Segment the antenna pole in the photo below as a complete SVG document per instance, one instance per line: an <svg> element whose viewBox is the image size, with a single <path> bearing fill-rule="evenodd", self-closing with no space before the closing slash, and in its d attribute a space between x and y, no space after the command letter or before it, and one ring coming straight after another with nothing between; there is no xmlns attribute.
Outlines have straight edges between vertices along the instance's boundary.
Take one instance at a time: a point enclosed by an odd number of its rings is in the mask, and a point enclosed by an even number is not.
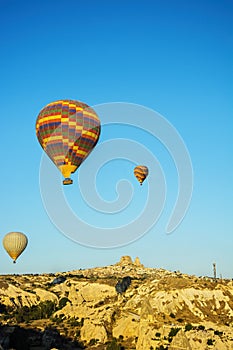
<svg viewBox="0 0 233 350"><path fill-rule="evenodd" d="M213 263L213 270L214 276L214 280L216 280L216 263Z"/></svg>

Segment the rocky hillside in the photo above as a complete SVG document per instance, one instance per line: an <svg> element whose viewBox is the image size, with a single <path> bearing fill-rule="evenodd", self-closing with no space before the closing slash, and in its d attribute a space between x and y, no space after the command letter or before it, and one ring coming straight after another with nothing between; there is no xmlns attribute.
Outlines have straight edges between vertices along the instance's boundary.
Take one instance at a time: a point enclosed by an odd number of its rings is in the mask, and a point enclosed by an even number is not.
<svg viewBox="0 0 233 350"><path fill-rule="evenodd" d="M0 276L0 349L43 350L55 348L63 350L68 349L102 349L113 350L134 349L138 350L167 349L203 349L228 350L233 349L233 282L229 280L216 280L209 278L201 278L154 268L145 268L136 257L134 263L129 256L121 258L120 262L110 266L54 274L32 275L8 275ZM116 284L122 283L123 277L128 277L129 284L125 288L116 290Z"/></svg>

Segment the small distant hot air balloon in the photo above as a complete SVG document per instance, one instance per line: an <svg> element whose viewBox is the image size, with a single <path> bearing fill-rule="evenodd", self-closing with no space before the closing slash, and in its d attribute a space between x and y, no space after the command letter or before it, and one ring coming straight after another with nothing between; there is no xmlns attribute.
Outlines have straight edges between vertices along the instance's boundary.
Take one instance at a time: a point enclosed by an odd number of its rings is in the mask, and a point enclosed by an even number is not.
<svg viewBox="0 0 233 350"><path fill-rule="evenodd" d="M137 179L140 183L141 186L144 180L145 180L148 175L148 168L145 166L139 165L134 168L134 174Z"/></svg>
<svg viewBox="0 0 233 350"><path fill-rule="evenodd" d="M3 239L3 245L6 251L13 260L13 263L16 263L17 258L20 256L27 246L28 240L26 235L20 232L10 232L6 234Z"/></svg>
<svg viewBox="0 0 233 350"><path fill-rule="evenodd" d="M37 118L36 125L36 134L39 142L44 150L60 171L65 178L63 182L64 186L73 182L70 178L71 173L74 173L81 164L87 157L95 146L99 139L101 126L100 125L100 121L94 110L86 104L82 102L71 100L60 100L50 103L41 110Z"/></svg>

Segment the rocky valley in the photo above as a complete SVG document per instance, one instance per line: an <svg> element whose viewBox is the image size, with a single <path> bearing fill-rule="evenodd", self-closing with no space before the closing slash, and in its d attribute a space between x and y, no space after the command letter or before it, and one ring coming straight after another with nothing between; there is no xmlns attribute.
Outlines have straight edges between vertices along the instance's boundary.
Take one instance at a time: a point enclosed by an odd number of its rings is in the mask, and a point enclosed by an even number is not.
<svg viewBox="0 0 233 350"><path fill-rule="evenodd" d="M157 268L145 268L137 257L134 262L129 256L124 256L115 265L51 274L4 275L0 276L0 349L6 350L11 349L32 350L62 349L134 350L150 350L201 349L228 350L233 349L233 281L186 275L177 271L173 272ZM127 277L128 284L123 288L116 288L117 282L120 287L122 282Z"/></svg>

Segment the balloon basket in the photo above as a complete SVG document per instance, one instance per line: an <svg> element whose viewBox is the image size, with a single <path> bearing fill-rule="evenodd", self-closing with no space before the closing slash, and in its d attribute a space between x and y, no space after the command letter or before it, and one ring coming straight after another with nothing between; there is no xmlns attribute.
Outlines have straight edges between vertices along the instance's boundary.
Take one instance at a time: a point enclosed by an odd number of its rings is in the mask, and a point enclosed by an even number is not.
<svg viewBox="0 0 233 350"><path fill-rule="evenodd" d="M68 185L73 184L73 180L69 179L71 178L67 178L63 180L63 185Z"/></svg>

